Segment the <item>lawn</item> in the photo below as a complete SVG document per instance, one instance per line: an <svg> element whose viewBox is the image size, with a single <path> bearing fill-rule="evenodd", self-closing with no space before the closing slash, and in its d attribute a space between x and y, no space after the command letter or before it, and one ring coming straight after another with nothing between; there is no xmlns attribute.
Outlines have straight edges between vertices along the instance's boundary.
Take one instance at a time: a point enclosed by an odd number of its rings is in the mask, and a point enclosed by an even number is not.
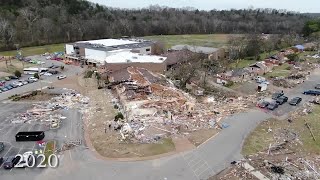
<svg viewBox="0 0 320 180"><path fill-rule="evenodd" d="M45 159L45 163L48 164L49 156L53 154L54 154L55 148L55 141L51 140L52 141L48 141L46 144L44 153Z"/></svg>
<svg viewBox="0 0 320 180"><path fill-rule="evenodd" d="M214 47L219 48L217 47L227 46L229 37L234 36L232 35L239 36L241 35L231 34L195 34L193 35L168 35L150 36L142 37L145 39L157 41L160 41L166 44L166 47L169 48L173 46L174 45L184 44L200 46Z"/></svg>
<svg viewBox="0 0 320 180"><path fill-rule="evenodd" d="M239 68L243 68L248 67L248 66L253 64L257 62L258 61L253 60L244 59L240 60L237 60L234 62L230 64L230 67L233 69Z"/></svg>
<svg viewBox="0 0 320 180"><path fill-rule="evenodd" d="M312 113L305 116L302 116L296 119L291 123L285 120L270 119L261 123L246 139L242 151L242 155L248 155L255 154L261 151L266 151L268 148L270 143L274 143L274 133L279 129L287 129L292 132L297 133L299 139L302 143L302 145L298 145L295 150L300 151L304 154L312 153L316 154L320 154L320 120L319 122L320 114L320 105L315 105ZM309 123L313 133L315 135L316 141L314 141L310 133L305 124L305 119ZM273 132L268 132L269 127Z"/></svg>
<svg viewBox="0 0 320 180"><path fill-rule="evenodd" d="M61 44L54 44L42 46L29 47L21 48L23 57L24 56L27 56L43 54L47 52L51 53L54 52L59 52L64 51L64 45L63 43ZM11 51L6 51L0 52L0 56L15 56L17 55L17 51L15 50Z"/></svg>
<svg viewBox="0 0 320 180"><path fill-rule="evenodd" d="M270 78L273 77L285 77L289 75L291 71L287 69L291 66L291 65L287 63L286 63L284 64L283 64L279 66L275 66L272 71L272 72L267 73L266 76Z"/></svg>
<svg viewBox="0 0 320 180"><path fill-rule="evenodd" d="M0 61L0 72L6 72L4 73L15 74L13 73L17 70L21 72L22 74L23 68L26 68L31 67L36 65L34 64L33 64L17 60L18 59L14 59L14 60L9 61L8 60L7 65L5 61ZM1 78L1 74L0 76Z"/></svg>

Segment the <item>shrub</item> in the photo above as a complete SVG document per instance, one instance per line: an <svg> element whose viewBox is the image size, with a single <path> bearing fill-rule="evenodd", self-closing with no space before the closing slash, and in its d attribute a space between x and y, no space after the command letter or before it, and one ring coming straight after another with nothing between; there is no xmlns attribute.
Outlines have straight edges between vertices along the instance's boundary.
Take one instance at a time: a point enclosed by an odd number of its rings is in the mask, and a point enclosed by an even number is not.
<svg viewBox="0 0 320 180"><path fill-rule="evenodd" d="M85 74L84 78L91 78L94 72L90 70L88 70Z"/></svg>
<svg viewBox="0 0 320 180"><path fill-rule="evenodd" d="M22 75L20 71L17 70L14 72L15 76L20 77L22 76L20 75Z"/></svg>
<svg viewBox="0 0 320 180"><path fill-rule="evenodd" d="M228 87L230 87L234 85L234 82L233 81L229 81L228 83L223 86Z"/></svg>
<svg viewBox="0 0 320 180"><path fill-rule="evenodd" d="M40 79L39 75L40 74L36 73L34 75L35 78Z"/></svg>
<svg viewBox="0 0 320 180"><path fill-rule="evenodd" d="M122 113L121 112L117 112L119 113L115 116L115 121L118 121L120 119L124 119L124 117Z"/></svg>

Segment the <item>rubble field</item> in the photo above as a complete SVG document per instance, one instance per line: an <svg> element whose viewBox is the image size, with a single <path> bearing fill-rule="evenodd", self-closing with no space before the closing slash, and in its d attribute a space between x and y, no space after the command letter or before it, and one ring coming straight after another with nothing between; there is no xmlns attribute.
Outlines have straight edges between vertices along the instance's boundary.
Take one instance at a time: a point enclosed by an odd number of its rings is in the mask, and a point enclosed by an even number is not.
<svg viewBox="0 0 320 180"><path fill-rule="evenodd" d="M97 89L96 79L92 78L79 78L79 83L85 95L90 98L89 108L84 113L84 121L90 139L97 152L106 157L115 158L124 158L149 156L166 153L172 151L181 150L181 147L175 147L181 139L184 144L186 139L190 143L185 147L197 146L204 142L221 130L229 125L218 122L223 118L236 113L245 111L253 106L256 98L255 96L237 97L221 97L205 96L197 98L177 88L168 80L164 80L163 76L156 74L144 69L129 67L127 71L129 79L118 82L112 82L108 89ZM120 78L124 78L123 73Z"/></svg>
<svg viewBox="0 0 320 180"><path fill-rule="evenodd" d="M320 106L316 104L305 103L302 107L291 113L288 119L284 120L271 119L263 122L246 138L242 152L242 153L246 158L245 162L247 162L258 171L271 179L320 179L320 123L319 119L320 115ZM238 169L236 175L245 172Z"/></svg>

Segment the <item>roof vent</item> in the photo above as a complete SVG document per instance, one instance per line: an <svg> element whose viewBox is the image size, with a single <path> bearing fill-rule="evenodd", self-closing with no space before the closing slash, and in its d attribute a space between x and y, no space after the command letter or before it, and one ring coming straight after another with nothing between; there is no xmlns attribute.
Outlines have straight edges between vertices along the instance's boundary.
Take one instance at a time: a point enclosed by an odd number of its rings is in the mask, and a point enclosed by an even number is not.
<svg viewBox="0 0 320 180"><path fill-rule="evenodd" d="M138 59L138 57L134 56L133 55L132 59Z"/></svg>

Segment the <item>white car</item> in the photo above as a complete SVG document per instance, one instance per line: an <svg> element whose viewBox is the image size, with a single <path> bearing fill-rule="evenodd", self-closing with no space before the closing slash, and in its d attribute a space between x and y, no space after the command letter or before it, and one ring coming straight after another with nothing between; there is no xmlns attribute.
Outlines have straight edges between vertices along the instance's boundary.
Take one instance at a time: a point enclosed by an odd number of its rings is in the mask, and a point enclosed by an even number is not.
<svg viewBox="0 0 320 180"><path fill-rule="evenodd" d="M66 78L66 75L61 75L56 77L58 78L56 79L61 80Z"/></svg>
<svg viewBox="0 0 320 180"><path fill-rule="evenodd" d="M19 80L21 81L18 81L24 85L28 84L28 81Z"/></svg>
<svg viewBox="0 0 320 180"><path fill-rule="evenodd" d="M24 84L20 82L16 81L12 82L12 84L14 84L18 86L23 86Z"/></svg>
<svg viewBox="0 0 320 180"><path fill-rule="evenodd" d="M27 79L35 82L39 80L38 79L34 77L30 77Z"/></svg>
<svg viewBox="0 0 320 180"><path fill-rule="evenodd" d="M46 76L52 76L52 74L47 72L42 75Z"/></svg>

